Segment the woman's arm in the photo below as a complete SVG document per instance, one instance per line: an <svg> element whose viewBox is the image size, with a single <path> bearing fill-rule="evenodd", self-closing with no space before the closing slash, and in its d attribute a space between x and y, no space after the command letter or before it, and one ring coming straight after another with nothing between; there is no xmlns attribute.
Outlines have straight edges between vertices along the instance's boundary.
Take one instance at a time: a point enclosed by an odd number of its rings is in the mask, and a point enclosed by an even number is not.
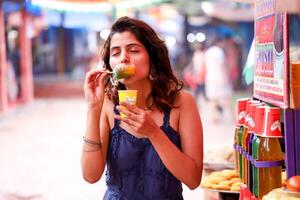
<svg viewBox="0 0 300 200"><path fill-rule="evenodd" d="M203 163L203 132L202 125L196 104L193 97L189 94L185 92L181 92L179 101L180 107L179 130L182 148L182 152L175 146L161 130L153 133L149 138L155 149L166 167L174 176L185 184L191 189L195 189L200 184L202 175Z"/></svg>
<svg viewBox="0 0 300 200"><path fill-rule="evenodd" d="M100 148L94 145L89 144L85 142L83 146L81 159L82 173L85 180L90 183L94 183L100 180L104 170L106 162L106 157L108 144L109 132L109 127L108 120L106 112L101 111L101 117L99 116L99 112L94 110L87 110L87 122L85 134L85 138L96 142L101 141L102 148ZM100 120L100 125L98 124Z"/></svg>
<svg viewBox="0 0 300 200"><path fill-rule="evenodd" d="M103 81L106 75L105 73L95 71L91 70L86 77L84 89L85 93L86 100L88 105L87 114L87 121L81 158L82 175L86 181L90 183L94 183L98 181L101 177L103 173L106 161L105 161L107 149L108 138L109 130L109 126L106 112L105 108L107 107L108 101L104 93L104 86ZM97 74L101 74L98 77Z"/></svg>

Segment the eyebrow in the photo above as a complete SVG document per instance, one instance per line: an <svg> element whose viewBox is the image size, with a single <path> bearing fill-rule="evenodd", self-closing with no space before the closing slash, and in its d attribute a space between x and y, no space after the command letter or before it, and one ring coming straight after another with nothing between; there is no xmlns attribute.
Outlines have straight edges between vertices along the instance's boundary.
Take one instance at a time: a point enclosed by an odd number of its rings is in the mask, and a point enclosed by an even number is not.
<svg viewBox="0 0 300 200"><path fill-rule="evenodd" d="M131 44L127 44L126 47L126 48L134 46L143 47L141 44L137 43L129 43ZM121 47L119 46L114 46L109 49L111 50L118 49Z"/></svg>

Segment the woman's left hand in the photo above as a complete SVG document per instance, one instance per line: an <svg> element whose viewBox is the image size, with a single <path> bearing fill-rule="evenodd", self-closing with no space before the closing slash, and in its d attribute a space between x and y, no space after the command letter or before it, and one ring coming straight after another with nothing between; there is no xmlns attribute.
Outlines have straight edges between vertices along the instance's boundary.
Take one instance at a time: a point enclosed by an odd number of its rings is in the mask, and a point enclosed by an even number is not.
<svg viewBox="0 0 300 200"><path fill-rule="evenodd" d="M121 102L119 106L117 106L117 110L123 113L127 116L123 117L119 116L121 115L116 115L115 118L121 121L127 125L134 131L138 134L143 136L147 138L150 138L153 134L157 132L156 130L160 129L158 125L155 122L149 115L145 110L141 109L134 105L129 104L125 102Z"/></svg>

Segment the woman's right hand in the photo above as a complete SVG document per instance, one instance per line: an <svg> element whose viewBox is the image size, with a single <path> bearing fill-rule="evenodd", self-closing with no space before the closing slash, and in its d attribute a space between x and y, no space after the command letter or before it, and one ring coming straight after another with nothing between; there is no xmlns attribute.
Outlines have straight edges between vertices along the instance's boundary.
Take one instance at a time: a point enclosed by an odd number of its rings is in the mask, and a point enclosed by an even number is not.
<svg viewBox="0 0 300 200"><path fill-rule="evenodd" d="M105 85L104 81L108 74L109 73L105 72L105 69L91 69L86 75L84 86L84 88L85 98L89 108L99 108L101 109L104 98L105 93L104 90Z"/></svg>

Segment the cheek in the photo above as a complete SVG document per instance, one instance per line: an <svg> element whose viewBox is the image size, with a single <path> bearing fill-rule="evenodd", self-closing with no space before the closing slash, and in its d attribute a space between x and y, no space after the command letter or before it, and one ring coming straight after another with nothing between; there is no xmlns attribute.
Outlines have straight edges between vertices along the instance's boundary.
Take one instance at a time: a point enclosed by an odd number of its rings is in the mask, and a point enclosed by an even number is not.
<svg viewBox="0 0 300 200"><path fill-rule="evenodd" d="M150 64L149 57L144 57L144 59L139 60L142 61L138 64L141 66L143 66L141 70L141 71L143 74L147 74L148 75L150 71Z"/></svg>
<svg viewBox="0 0 300 200"><path fill-rule="evenodd" d="M141 76L148 76L150 72L149 64L147 63L142 64L144 65L141 64L140 66L142 67L137 68L137 74L139 74Z"/></svg>

